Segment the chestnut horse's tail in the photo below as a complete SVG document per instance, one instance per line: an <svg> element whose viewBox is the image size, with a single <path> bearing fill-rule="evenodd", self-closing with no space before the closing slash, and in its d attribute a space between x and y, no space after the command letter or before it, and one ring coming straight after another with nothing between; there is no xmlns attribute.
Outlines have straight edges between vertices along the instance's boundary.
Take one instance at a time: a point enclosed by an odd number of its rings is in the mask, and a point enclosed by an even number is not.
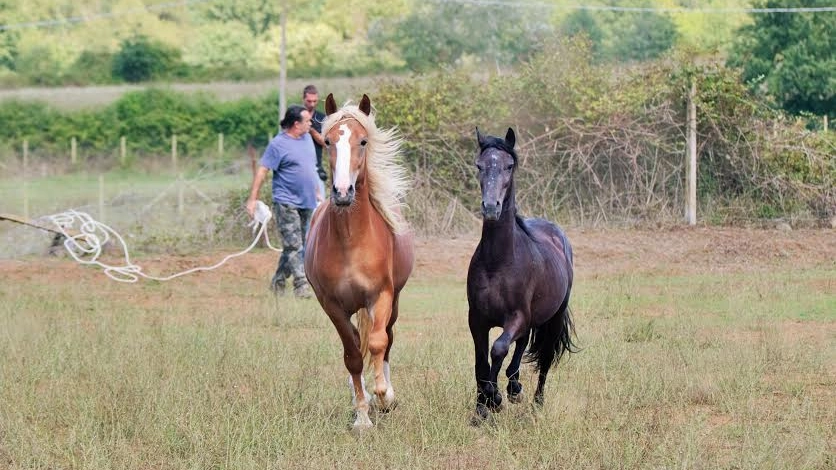
<svg viewBox="0 0 836 470"><path fill-rule="evenodd" d="M368 310L365 308L361 308L357 313L357 327L359 331L360 345L360 351L365 363L369 357L369 335L373 326L373 321L370 316Z"/></svg>

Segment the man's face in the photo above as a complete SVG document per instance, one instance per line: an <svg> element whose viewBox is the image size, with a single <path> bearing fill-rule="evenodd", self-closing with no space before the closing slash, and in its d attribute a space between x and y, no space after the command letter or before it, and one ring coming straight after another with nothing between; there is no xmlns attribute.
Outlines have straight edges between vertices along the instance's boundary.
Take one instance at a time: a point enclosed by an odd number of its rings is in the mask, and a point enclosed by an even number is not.
<svg viewBox="0 0 836 470"><path fill-rule="evenodd" d="M306 133L310 131L311 125L311 119L312 117L310 112L304 109L300 114L302 119L296 123L300 126L302 133Z"/></svg>
<svg viewBox="0 0 836 470"><path fill-rule="evenodd" d="M318 103L318 94L309 94L304 94L303 101L304 105L308 111L312 111L315 109Z"/></svg>

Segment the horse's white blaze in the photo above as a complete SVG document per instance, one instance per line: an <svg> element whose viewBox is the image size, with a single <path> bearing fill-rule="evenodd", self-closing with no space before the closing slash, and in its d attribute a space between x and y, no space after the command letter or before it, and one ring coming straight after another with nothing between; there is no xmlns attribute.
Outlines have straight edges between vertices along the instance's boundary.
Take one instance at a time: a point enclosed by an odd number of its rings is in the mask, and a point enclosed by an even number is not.
<svg viewBox="0 0 836 470"><path fill-rule="evenodd" d="M350 184L350 172L351 150L350 141L351 131L346 124L341 124L339 128L341 135L340 139L336 143L337 155L334 174L334 186L340 195L346 195Z"/></svg>

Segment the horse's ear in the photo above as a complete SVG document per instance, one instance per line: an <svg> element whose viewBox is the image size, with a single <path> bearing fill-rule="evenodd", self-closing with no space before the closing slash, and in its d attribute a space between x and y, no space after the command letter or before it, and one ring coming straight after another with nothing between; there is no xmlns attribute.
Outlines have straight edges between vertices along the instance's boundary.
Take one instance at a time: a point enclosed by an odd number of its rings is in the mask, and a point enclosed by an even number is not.
<svg viewBox="0 0 836 470"><path fill-rule="evenodd" d="M481 149L482 146L484 141L484 137L479 130L477 125L476 130L477 143L478 143Z"/></svg>
<svg viewBox="0 0 836 470"><path fill-rule="evenodd" d="M329 94L326 99L325 103L325 107L326 115L330 115L337 111L337 107L332 93L329 93Z"/></svg>
<svg viewBox="0 0 836 470"><path fill-rule="evenodd" d="M515 145L515 134L512 128L510 126L505 137L506 144L513 149Z"/></svg>
<svg viewBox="0 0 836 470"><path fill-rule="evenodd" d="M371 106L369 97L365 94L363 94L363 96L360 102L359 107L360 111L361 111L368 116L370 115L371 110Z"/></svg>

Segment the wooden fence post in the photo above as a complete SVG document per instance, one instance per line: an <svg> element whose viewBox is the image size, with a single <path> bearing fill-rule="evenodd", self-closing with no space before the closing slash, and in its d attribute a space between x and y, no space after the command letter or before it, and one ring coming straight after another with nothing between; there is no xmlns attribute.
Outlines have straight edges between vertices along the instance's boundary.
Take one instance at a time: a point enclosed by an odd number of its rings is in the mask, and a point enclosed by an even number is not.
<svg viewBox="0 0 836 470"><path fill-rule="evenodd" d="M29 220L29 206L28 183L28 155L29 149L28 140L24 140L22 149L23 153L23 162L22 160L23 168L23 215L24 219Z"/></svg>
<svg viewBox="0 0 836 470"><path fill-rule="evenodd" d="M98 199L99 205L99 211L98 216L100 221L103 221L105 216L104 201L104 176L101 172L98 177L99 187L99 195Z"/></svg>
<svg viewBox="0 0 836 470"><path fill-rule="evenodd" d="M178 215L181 220L184 213L184 177L183 173L179 173L177 182L178 190L178 200L177 209Z"/></svg>
<svg viewBox="0 0 836 470"><path fill-rule="evenodd" d="M688 95L687 114L687 162L686 166L687 170L687 209L686 216L689 225L696 225L696 166L697 162L696 153L696 107L695 103L696 95L696 83L692 78L691 87Z"/></svg>
<svg viewBox="0 0 836 470"><path fill-rule="evenodd" d="M219 157L223 157L224 151L224 134L219 132L218 137L218 155Z"/></svg>
<svg viewBox="0 0 836 470"><path fill-rule="evenodd" d="M77 162L77 141L76 137L72 137L71 140L71 163L74 167L75 166Z"/></svg>
<svg viewBox="0 0 836 470"><path fill-rule="evenodd" d="M171 152L173 169L176 171L177 169L177 136L176 134L172 134L171 141Z"/></svg>
<svg viewBox="0 0 836 470"><path fill-rule="evenodd" d="M126 163L126 137L121 135L120 140L120 163L123 167Z"/></svg>

